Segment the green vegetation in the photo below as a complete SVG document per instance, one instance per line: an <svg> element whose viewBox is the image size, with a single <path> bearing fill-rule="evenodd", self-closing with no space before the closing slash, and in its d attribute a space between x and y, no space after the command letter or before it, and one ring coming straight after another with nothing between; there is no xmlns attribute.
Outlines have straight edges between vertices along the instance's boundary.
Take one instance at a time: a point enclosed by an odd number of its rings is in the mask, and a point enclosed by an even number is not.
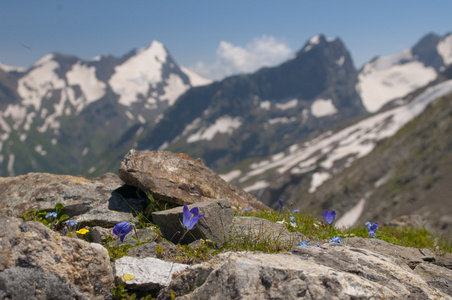
<svg viewBox="0 0 452 300"><path fill-rule="evenodd" d="M344 229L339 229L334 226L334 222L331 226L325 222L310 215L298 214L282 214L272 211L263 211L256 213L250 213L245 215L267 219L272 222L275 222L284 220L288 230L292 232L298 231L307 239L304 241L316 243L327 242L333 237L337 236L342 238L355 237L369 238L367 227L363 224L360 226ZM452 241L434 235L422 228L398 228L379 226L381 228L376 233L376 238L397 245L406 247L423 248L427 248L444 253L452 253ZM287 245L283 241L271 240L265 241L259 240L259 243L253 243L253 239L249 238L246 244L241 244L234 243L234 239L224 247L233 250L246 250L253 251L274 252L278 249L285 250L290 250L291 245ZM296 228L290 225L290 216L295 217Z"/></svg>

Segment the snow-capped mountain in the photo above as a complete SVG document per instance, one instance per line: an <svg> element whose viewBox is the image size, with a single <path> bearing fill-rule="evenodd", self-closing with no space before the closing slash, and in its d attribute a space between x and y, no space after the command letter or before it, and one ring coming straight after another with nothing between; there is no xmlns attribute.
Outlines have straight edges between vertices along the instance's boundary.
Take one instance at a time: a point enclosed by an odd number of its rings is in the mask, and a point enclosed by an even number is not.
<svg viewBox="0 0 452 300"><path fill-rule="evenodd" d="M437 77L438 73L444 70L446 66L452 63L452 33L441 38L434 34L429 34L420 40L414 47L393 55L381 57L377 57L364 65L358 76L359 81L356 87L367 110L372 113L377 111L387 103L392 100L400 98L433 80Z"/></svg>
<svg viewBox="0 0 452 300"><path fill-rule="evenodd" d="M315 130L336 124L340 121L358 116L366 112L355 89L357 82L357 74L348 51L339 38L327 39L321 34L310 39L302 49L286 62L278 66L264 68L254 73L229 77L213 84L191 89L180 97L175 105L168 110L161 121L154 127L144 131L138 142L138 149L165 149L177 152L185 152L193 156L202 156L207 165L217 170L225 168L244 159L264 156L284 149L297 140L305 138Z"/></svg>
<svg viewBox="0 0 452 300"><path fill-rule="evenodd" d="M96 58L90 61L85 61L73 56L58 54L48 54L37 61L26 71L0 65L0 104L2 108L0 115L0 176L19 174L37 170L45 170L51 172L86 173L87 166L82 161L88 157L94 157L107 150L110 145L132 126L138 123L155 123L163 112L174 104L175 100L189 88L212 82L178 66L163 45L157 41L153 41L150 45L133 51L121 58L109 56ZM75 163L56 164L54 158L63 160L67 158Z"/></svg>

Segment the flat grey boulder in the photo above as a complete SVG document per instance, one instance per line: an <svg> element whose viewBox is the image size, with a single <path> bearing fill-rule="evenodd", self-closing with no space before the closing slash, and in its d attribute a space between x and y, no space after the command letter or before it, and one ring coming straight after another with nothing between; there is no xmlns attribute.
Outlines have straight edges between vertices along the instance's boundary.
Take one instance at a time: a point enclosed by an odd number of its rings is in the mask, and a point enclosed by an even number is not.
<svg viewBox="0 0 452 300"><path fill-rule="evenodd" d="M144 210L150 202L144 193L134 187L124 185L117 175L110 173L94 178L89 178L66 175L57 175L46 173L29 173L29 174L13 177L0 178L0 213L20 217L30 209L39 209L51 212L57 203L63 204L67 215L78 222L80 226L93 226L112 227L119 222L132 219L138 213Z"/></svg>
<svg viewBox="0 0 452 300"><path fill-rule="evenodd" d="M158 300L171 299L171 293L175 294L177 299L451 299L451 297L432 286L408 267L404 268L397 264L389 257L364 249L357 249L334 243L330 243L315 247L294 247L291 253L277 254L270 254L246 252L231 252L220 254L214 259L203 264L205 270L213 270L202 278L193 273L201 267L185 270L170 283L158 296ZM199 283L197 287L187 283L195 280Z"/></svg>
<svg viewBox="0 0 452 300"><path fill-rule="evenodd" d="M199 207L199 214L206 214L197 223L194 228L187 233L180 243L187 244L199 239L210 239L220 248L228 239L232 224L232 220L234 217L234 212L227 199L220 199L188 205L189 210L195 207ZM164 238L174 243L178 243L184 231L182 224L183 216L183 207L181 206L172 209L158 212L153 212L151 217L159 228Z"/></svg>
<svg viewBox="0 0 452 300"><path fill-rule="evenodd" d="M116 279L124 283L126 287L134 290L147 291L152 290L157 288L160 289L167 286L171 281L174 274L182 271L189 267L188 265L165 261L152 257L140 258L125 256L115 261L115 275Z"/></svg>
<svg viewBox="0 0 452 300"><path fill-rule="evenodd" d="M199 160L192 159L188 155L181 153L174 153L166 151L155 151L143 152L132 149L126 154L121 163L118 175L126 184L137 187L146 193L152 193L156 200L163 201L179 205L195 203L218 199L227 199L233 207L239 207L243 208L251 206L256 209L269 209L267 206L250 194L237 187L232 185L225 181L212 170L208 168Z"/></svg>

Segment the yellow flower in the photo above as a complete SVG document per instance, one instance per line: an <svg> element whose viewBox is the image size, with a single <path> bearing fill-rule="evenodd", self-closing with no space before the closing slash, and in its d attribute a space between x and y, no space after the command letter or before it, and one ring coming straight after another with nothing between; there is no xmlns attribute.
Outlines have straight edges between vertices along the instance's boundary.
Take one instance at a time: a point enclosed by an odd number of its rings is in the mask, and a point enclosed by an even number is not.
<svg viewBox="0 0 452 300"><path fill-rule="evenodd" d="M133 275L129 274L124 274L123 277L125 280L131 280L135 278Z"/></svg>
<svg viewBox="0 0 452 300"><path fill-rule="evenodd" d="M83 228L77 231L76 232L76 233L84 235L85 234L89 232L89 231L90 230Z"/></svg>

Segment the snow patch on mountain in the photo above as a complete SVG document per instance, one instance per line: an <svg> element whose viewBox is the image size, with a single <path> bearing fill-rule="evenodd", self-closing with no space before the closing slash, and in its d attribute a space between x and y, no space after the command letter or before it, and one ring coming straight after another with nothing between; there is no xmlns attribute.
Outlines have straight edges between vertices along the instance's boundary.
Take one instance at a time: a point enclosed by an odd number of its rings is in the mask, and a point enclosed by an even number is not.
<svg viewBox="0 0 452 300"><path fill-rule="evenodd" d="M36 145L34 149L36 149L34 150L43 156L45 156L47 153L48 152L44 150L42 145L38 144L39 145Z"/></svg>
<svg viewBox="0 0 452 300"><path fill-rule="evenodd" d="M319 35L315 35L317 36L313 36L309 41L308 44L303 50L303 52L306 52L312 49L313 47L314 46L320 43L320 40L321 36Z"/></svg>
<svg viewBox="0 0 452 300"><path fill-rule="evenodd" d="M120 95L119 103L125 106L128 106L137 101L137 95L146 95L151 85L156 84L162 81L162 66L167 60L168 54L162 43L154 40L149 46L139 49L135 55L131 57L122 64L115 67L115 72L110 79L109 83L115 93Z"/></svg>
<svg viewBox="0 0 452 300"><path fill-rule="evenodd" d="M26 108L22 106L13 104L9 105L8 105L2 115L5 118L11 118L13 123L13 130L18 130L20 125L22 125L25 118L27 114ZM2 129L9 132L9 130L5 130L2 125Z"/></svg>
<svg viewBox="0 0 452 300"><path fill-rule="evenodd" d="M267 100L261 102L260 103L259 107L264 110L269 110L271 107L271 102Z"/></svg>
<svg viewBox="0 0 452 300"><path fill-rule="evenodd" d="M276 103L275 106L277 109L282 110L287 110L296 107L298 103L298 101L297 99L293 99L284 103Z"/></svg>
<svg viewBox="0 0 452 300"><path fill-rule="evenodd" d="M190 85L186 84L182 81L181 77L175 74L170 74L169 78L166 81L167 85L164 88L164 95L160 96L162 100L167 100L169 106L172 106L181 94L190 88Z"/></svg>
<svg viewBox="0 0 452 300"><path fill-rule="evenodd" d="M205 85L209 84L213 82L211 79L208 79L188 69L182 66L180 66L181 71L186 74L189 78L189 79L191 86L196 87Z"/></svg>
<svg viewBox="0 0 452 300"><path fill-rule="evenodd" d="M452 33L451 33L440 41L438 44L437 49L438 52L442 57L445 65L448 65L452 63Z"/></svg>
<svg viewBox="0 0 452 300"><path fill-rule="evenodd" d="M311 187L310 185L309 193L313 193L317 188L319 186L325 181L330 178L330 174L326 172L317 172L312 175Z"/></svg>
<svg viewBox="0 0 452 300"><path fill-rule="evenodd" d="M221 174L220 177L224 180L228 182L232 181L234 179L239 177L242 173L242 171L238 170L233 170L225 174Z"/></svg>
<svg viewBox="0 0 452 300"><path fill-rule="evenodd" d="M25 72L26 70L25 68L21 67L17 67L6 65L1 62L0 63L0 69L1 69L7 72L11 72L15 71L20 72Z"/></svg>
<svg viewBox="0 0 452 300"><path fill-rule="evenodd" d="M256 181L255 183L250 186L244 188L243 190L246 192L250 192L256 190L261 190L266 188L270 185L267 181L263 180L259 180L261 181Z"/></svg>
<svg viewBox="0 0 452 300"><path fill-rule="evenodd" d="M66 77L70 85L79 85L85 97L87 102L84 104L86 105L99 99L105 95L106 84L98 80L96 76L96 71L95 67L89 67L78 62L77 64L73 65L72 69L68 73L67 71ZM79 112L81 109L79 107Z"/></svg>
<svg viewBox="0 0 452 300"><path fill-rule="evenodd" d="M337 110L333 103L331 99L317 99L312 103L311 108L311 113L316 117L323 117L331 115L337 113Z"/></svg>
<svg viewBox="0 0 452 300"><path fill-rule="evenodd" d="M433 67L427 67L422 63L414 59L410 48L400 53L390 56L380 57L366 64L363 68L358 77L359 81L356 88L362 99L364 105L367 110L372 113L377 111L385 104L394 99L402 97L436 78L437 74Z"/></svg>
<svg viewBox="0 0 452 300"><path fill-rule="evenodd" d="M329 131L312 140L299 144L292 145L289 150L279 153L276 160L266 160L254 163L249 166L249 170L239 177L239 182L244 182L254 176L258 176L271 169L275 169L278 174L282 174L288 171L294 174L302 174L316 170L312 175L309 192L313 192L324 182L350 164L355 160L366 155L371 152L379 140L393 135L403 126L421 113L429 103L441 96L452 93L452 79L429 88L409 103L374 115L339 131L335 133ZM244 188L251 191L251 187L255 188L254 184Z"/></svg>
<svg viewBox="0 0 452 300"><path fill-rule="evenodd" d="M342 56L337 60L336 59L336 64L340 67L342 67L345 61L345 58L346 57Z"/></svg>
<svg viewBox="0 0 452 300"><path fill-rule="evenodd" d="M54 56L54 54L50 53L51 54L47 54L42 57L35 62L32 66L33 68L38 67L43 64L52 60L53 60Z"/></svg>
<svg viewBox="0 0 452 300"><path fill-rule="evenodd" d="M49 96L49 90L65 88L65 81L58 76L55 72L55 69L59 67L58 63L52 60L53 56L52 54L45 56L36 62L33 69L29 71L26 75L19 79L17 92L22 99L22 104L34 107L35 111L39 111L44 97Z"/></svg>
<svg viewBox="0 0 452 300"><path fill-rule="evenodd" d="M286 124L288 123L297 121L296 117L291 117L290 119L287 117L281 117L279 118L275 118L268 120L268 124L272 125L277 124Z"/></svg>
<svg viewBox="0 0 452 300"><path fill-rule="evenodd" d="M239 128L242 124L242 122L239 117L233 118L229 116L224 116L218 119L217 119L215 123L207 128L202 128L198 130L199 131L193 134L187 138L187 142L190 143L196 142L202 140L212 140L217 133L226 133L231 134L235 129Z"/></svg>
<svg viewBox="0 0 452 300"><path fill-rule="evenodd" d="M358 220L362 213L364 209L365 202L366 202L365 198L362 198L353 208L346 213L340 218L337 221L335 225L338 228L347 228L353 226Z"/></svg>

